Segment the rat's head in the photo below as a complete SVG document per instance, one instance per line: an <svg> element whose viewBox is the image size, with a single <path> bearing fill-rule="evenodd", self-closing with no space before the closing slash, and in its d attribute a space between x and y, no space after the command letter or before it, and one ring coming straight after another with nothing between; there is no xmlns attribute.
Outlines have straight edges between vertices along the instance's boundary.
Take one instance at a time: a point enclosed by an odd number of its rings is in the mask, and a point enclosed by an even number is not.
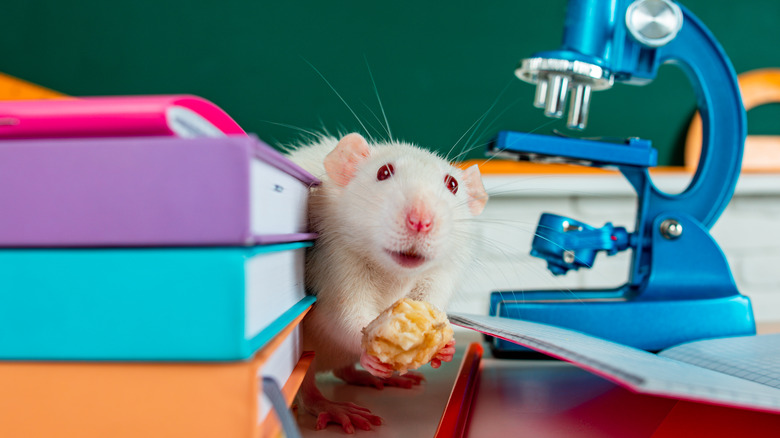
<svg viewBox="0 0 780 438"><path fill-rule="evenodd" d="M361 135L352 133L343 137L325 159L325 170L336 188L340 232L353 238L360 253L387 270L402 273L413 272L452 262L465 254L471 238L469 228L472 217L481 213L488 199L477 166L462 170L451 165L431 152L406 144L394 142L369 145Z"/></svg>

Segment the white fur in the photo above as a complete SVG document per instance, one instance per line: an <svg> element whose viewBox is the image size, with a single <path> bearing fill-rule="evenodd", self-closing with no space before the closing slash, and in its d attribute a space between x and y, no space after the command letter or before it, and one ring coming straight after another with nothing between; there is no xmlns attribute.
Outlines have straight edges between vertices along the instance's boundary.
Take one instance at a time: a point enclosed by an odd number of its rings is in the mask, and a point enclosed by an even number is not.
<svg viewBox="0 0 780 438"><path fill-rule="evenodd" d="M317 303L303 323L305 348L315 350L315 368L318 372L352 365L358 361L361 353L361 329L392 304L404 296L427 301L444 310L450 298L457 275L470 257L472 245L469 240L472 213L469 209L469 192L485 194L483 187L468 187L462 171L429 151L408 144L395 142L370 144L370 156L359 164L352 180L342 188L329 179L323 165L326 156L336 147L338 139L330 137L322 137L311 144L301 146L290 153L290 159L324 181L321 186L312 190L309 206L311 227L321 235L307 255L306 287L317 295ZM406 227L406 211L418 197L435 214L434 224L429 233L410 233ZM405 251L412 248L427 259L423 265L412 269L400 266L386 251ZM383 181L377 181L377 169L390 162L395 171L393 176ZM454 195L445 187L444 179L449 173L459 182L458 192Z"/></svg>

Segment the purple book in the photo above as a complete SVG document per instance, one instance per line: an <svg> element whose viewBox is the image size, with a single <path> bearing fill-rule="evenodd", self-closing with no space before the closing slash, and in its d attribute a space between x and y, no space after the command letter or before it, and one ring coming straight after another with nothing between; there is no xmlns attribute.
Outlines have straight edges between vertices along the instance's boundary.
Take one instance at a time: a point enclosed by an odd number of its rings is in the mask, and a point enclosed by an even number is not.
<svg viewBox="0 0 780 438"><path fill-rule="evenodd" d="M320 184L316 178L252 135L231 137L186 139L171 137L92 139L15 140L0 142L0 247L253 245L312 239L317 236L307 232L307 200L310 186Z"/></svg>

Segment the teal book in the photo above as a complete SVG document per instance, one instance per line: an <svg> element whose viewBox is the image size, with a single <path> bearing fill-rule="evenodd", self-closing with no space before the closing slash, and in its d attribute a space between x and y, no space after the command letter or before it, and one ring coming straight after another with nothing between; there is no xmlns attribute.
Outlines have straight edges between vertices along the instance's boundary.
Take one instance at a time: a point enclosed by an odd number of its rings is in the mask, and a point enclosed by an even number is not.
<svg viewBox="0 0 780 438"><path fill-rule="evenodd" d="M243 247L56 249L16 249L0 250L0 360L176 361L231 361L248 359L294 319L312 305L314 297L306 295L303 282L304 254L310 241L285 244Z"/></svg>

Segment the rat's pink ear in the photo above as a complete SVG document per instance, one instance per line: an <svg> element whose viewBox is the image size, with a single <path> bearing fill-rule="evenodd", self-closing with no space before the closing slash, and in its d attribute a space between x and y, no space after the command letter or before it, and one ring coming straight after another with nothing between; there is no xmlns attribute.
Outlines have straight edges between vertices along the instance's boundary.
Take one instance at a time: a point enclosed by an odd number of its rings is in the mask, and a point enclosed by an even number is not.
<svg viewBox="0 0 780 438"><path fill-rule="evenodd" d="M477 216L483 211L488 199L488 195L484 188L478 166L475 164L466 169L463 173L463 179L465 180L469 199L468 204L472 215Z"/></svg>
<svg viewBox="0 0 780 438"><path fill-rule="evenodd" d="M366 140L360 134L352 133L343 137L336 146L324 159L324 165L327 175L339 186L346 186L353 178L359 163L366 159L370 154L370 150Z"/></svg>

